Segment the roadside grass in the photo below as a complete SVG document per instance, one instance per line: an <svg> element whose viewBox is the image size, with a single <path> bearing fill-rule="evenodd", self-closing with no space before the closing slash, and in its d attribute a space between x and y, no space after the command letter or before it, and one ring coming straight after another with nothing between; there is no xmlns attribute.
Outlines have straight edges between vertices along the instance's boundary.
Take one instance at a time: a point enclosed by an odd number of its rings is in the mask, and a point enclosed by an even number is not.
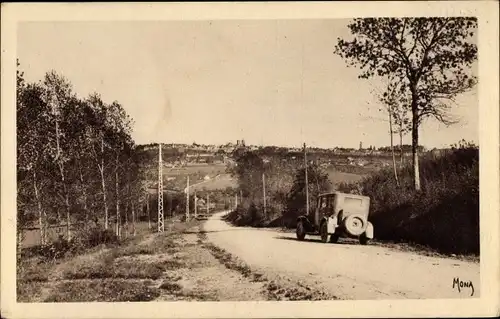
<svg viewBox="0 0 500 319"><path fill-rule="evenodd" d="M165 290L171 293L173 292L177 292L181 290L182 290L182 286L176 282L164 281L160 286L159 288L163 290Z"/></svg>
<svg viewBox="0 0 500 319"><path fill-rule="evenodd" d="M97 281L93 280L85 281L84 280L59 283L48 297L43 301L48 302L91 302L95 301L104 302L143 301L150 301L156 298L160 295L159 289L149 287L146 283L139 281L134 281L119 279L106 279Z"/></svg>
<svg viewBox="0 0 500 319"><path fill-rule="evenodd" d="M42 259L32 258L21 267L21 273L18 278L17 297L19 302L31 302L35 300L46 302L100 302L149 301L157 299L206 301L219 301L219 291L197 284L193 287L189 284L184 288L185 270L179 272L180 268L190 269L199 261L190 257L189 253L196 251L191 249L206 249L221 265L240 274L250 282L263 283L256 290L263 289L261 294L269 300L321 300L328 299L322 293L310 288L287 284L283 286L278 285L279 280L270 282L265 275L254 271L242 261L219 247L207 242L207 235L202 229L198 234L198 240L195 244L186 239L184 234L193 234L188 229L202 224L199 220L186 223L173 224L172 231L161 234L146 234L122 241L119 245L110 247L101 246L91 249L88 253L59 260L53 263L44 263Z"/></svg>
<svg viewBox="0 0 500 319"><path fill-rule="evenodd" d="M29 302L32 300L37 299L43 289L47 284L49 280L49 275L54 267L57 265L53 262L46 262L38 257L32 257L30 258L22 259L17 267L16 293L17 301L20 302Z"/></svg>
<svg viewBox="0 0 500 319"><path fill-rule="evenodd" d="M47 282L35 281L30 281L18 280L16 290L17 298L17 302L31 302L39 296L42 290L46 283Z"/></svg>
<svg viewBox="0 0 500 319"><path fill-rule="evenodd" d="M125 246L118 247L114 250L117 257L129 256L144 255L154 255L162 252L166 249L172 249L176 248L179 244L175 240L179 238L179 234L159 234L153 237L152 242L144 243L139 243L135 244L131 243Z"/></svg>
<svg viewBox="0 0 500 319"><path fill-rule="evenodd" d="M252 274L251 269L247 265L242 262L238 260L229 253L222 249L210 243L207 243L203 246L208 249L217 260L227 268L238 272L244 276L245 278L249 278Z"/></svg>
<svg viewBox="0 0 500 319"><path fill-rule="evenodd" d="M156 298L160 293L158 280L163 280L164 288L168 286L167 282L174 283L182 277L168 276L168 271L188 267L181 256L175 254L181 251L183 245L182 234L188 229L201 223L195 220L184 223L175 222L167 226L164 234L152 234L149 230L138 232L137 236L125 238L115 245L102 245L83 250L79 254L68 256L55 260L49 260L40 256L24 255L17 267L17 301L22 302L30 302L37 300L50 302L121 301L147 301Z"/></svg>
<svg viewBox="0 0 500 319"><path fill-rule="evenodd" d="M249 278L253 275L252 271L248 265L234 257L233 255L209 242L206 242L207 236L205 231L201 230L198 234L198 238L199 242L204 243L201 247L208 249L213 256L222 264L227 268L238 272L244 276L245 278ZM263 280L263 276L259 274L258 276L254 276L255 281Z"/></svg>
<svg viewBox="0 0 500 319"><path fill-rule="evenodd" d="M166 268L160 263L156 263L138 264L140 263L121 261L110 265L99 261L95 263L75 265L75 268L66 269L64 273L64 279L96 279L111 278L134 279L151 279L155 280L161 277Z"/></svg>
<svg viewBox="0 0 500 319"><path fill-rule="evenodd" d="M263 282L268 281L263 274L254 272L250 267L229 253L222 249L210 243L204 245L204 247L208 249L217 260L227 268L238 272L244 276L242 277L248 278L252 282Z"/></svg>
<svg viewBox="0 0 500 319"><path fill-rule="evenodd" d="M310 287L306 286L299 282L292 287L285 287L277 282L275 281L271 281L266 284L265 289L267 293L268 300L277 301L293 301L308 300L312 301L325 300L338 300L339 298L328 294L324 292L316 290L312 290Z"/></svg>
<svg viewBox="0 0 500 319"><path fill-rule="evenodd" d="M116 259L120 257L134 257L140 255L150 255L163 254L167 250L174 248L179 245L175 240L179 234L159 234L154 237L148 246L140 244L136 245L130 244L124 247L116 247L112 249L103 250L95 254L88 256L82 256L72 259L66 266L63 275L63 279L86 279L109 278L138 279L159 279L166 270L177 269L186 266L178 257L174 260L158 260L152 257L150 261L133 259Z"/></svg>
<svg viewBox="0 0 500 319"><path fill-rule="evenodd" d="M186 264L178 260L166 260L163 264L164 269L169 270L173 270L177 269L184 268L187 266Z"/></svg>
<svg viewBox="0 0 500 319"><path fill-rule="evenodd" d="M119 256L125 256L144 255L152 255L156 253L157 249L155 246L149 245L131 245L129 246L119 250L118 253Z"/></svg>
<svg viewBox="0 0 500 319"><path fill-rule="evenodd" d="M183 292L182 296L187 298L191 300L200 301L220 301L218 296L217 296L216 292L209 291L191 290L189 291Z"/></svg>
<svg viewBox="0 0 500 319"><path fill-rule="evenodd" d="M48 281L48 277L50 270L55 264L51 262L45 262L39 258L31 258L27 260L22 260L18 268L18 280L26 282L44 282Z"/></svg>

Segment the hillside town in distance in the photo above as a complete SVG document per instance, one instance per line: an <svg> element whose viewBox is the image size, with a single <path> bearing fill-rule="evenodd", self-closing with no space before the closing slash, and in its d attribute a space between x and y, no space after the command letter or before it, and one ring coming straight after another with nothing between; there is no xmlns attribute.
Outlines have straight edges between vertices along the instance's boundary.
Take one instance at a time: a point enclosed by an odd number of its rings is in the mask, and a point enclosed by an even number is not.
<svg viewBox="0 0 500 319"><path fill-rule="evenodd" d="M166 167L181 167L193 164L230 164L234 162L232 158L234 154L243 151L252 151L264 157L278 155L288 157L291 161L301 158L303 151L302 147L267 146L246 144L244 139L235 141L237 143L229 142L223 145L205 144L199 144L195 142L191 144L175 143L168 143L162 144L164 159ZM387 160L392 156L390 146L380 147L370 146L364 147L361 141L358 148L335 147L329 148L307 147L310 158L323 167L327 167L333 164L340 165L367 167L373 166L375 168L391 165ZM398 157L410 158L411 154L411 145L394 146L394 151ZM446 152L448 148L426 150L424 147L420 146L419 151L420 155L426 152L438 156ZM159 149L157 143L139 145L138 148L146 151Z"/></svg>

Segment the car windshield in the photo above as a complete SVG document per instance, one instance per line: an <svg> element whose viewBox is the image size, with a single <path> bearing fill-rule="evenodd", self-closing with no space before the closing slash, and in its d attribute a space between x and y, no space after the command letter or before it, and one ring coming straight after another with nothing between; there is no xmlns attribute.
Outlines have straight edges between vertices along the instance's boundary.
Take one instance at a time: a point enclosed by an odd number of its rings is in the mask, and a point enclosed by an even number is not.
<svg viewBox="0 0 500 319"><path fill-rule="evenodd" d="M331 208L329 209L333 208L335 199L335 196L331 196L330 198L329 196L328 208Z"/></svg>

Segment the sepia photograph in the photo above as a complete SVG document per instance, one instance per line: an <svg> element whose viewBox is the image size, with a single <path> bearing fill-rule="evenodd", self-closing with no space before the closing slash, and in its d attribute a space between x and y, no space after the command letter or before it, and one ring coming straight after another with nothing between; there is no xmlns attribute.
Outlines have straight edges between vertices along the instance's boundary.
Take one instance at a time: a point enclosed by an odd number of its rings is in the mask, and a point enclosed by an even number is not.
<svg viewBox="0 0 500 319"><path fill-rule="evenodd" d="M7 185L2 177L2 275L6 269L4 245L9 247L13 300L18 310L33 303L60 316L58 305L84 303L70 317L86 317L88 305L121 305L153 308L162 305L158 317L211 316L195 307L240 302L288 309L288 316L336 316L336 304L351 308L366 302L439 302L442 298L455 304L490 301L488 311L499 308L492 299L498 292L498 239L498 215L498 86L486 86L495 92L489 104L480 101L486 85L498 83L498 73L482 62L480 39L495 39L488 56L498 58L498 38L486 34L479 14L493 8L487 1L482 6L464 2L465 9L445 14L454 4L441 4L435 14L379 14L318 16L242 15L244 3L236 14L217 18L212 11L191 19L187 7L165 5L163 20L151 7L137 7L152 16L133 17L133 4L115 19L89 15L100 7L64 6L75 18L48 12L46 18L16 20L11 44L12 74L6 75L2 58L2 75L13 79L9 104L2 99L2 175L9 170L9 197L3 193ZM154 317L151 312L114 312L109 307L106 316ZM300 301L327 302L313 312L299 311ZM183 314L168 313L169 308L182 303ZM6 108L13 117L5 133ZM213 316L231 316L229 304L224 315L213 311ZM51 317L35 310L29 317ZM273 311L268 316L284 316L284 312ZM7 163L3 147L11 152ZM488 18L498 19L498 10ZM49 11L50 5L37 6Z"/></svg>

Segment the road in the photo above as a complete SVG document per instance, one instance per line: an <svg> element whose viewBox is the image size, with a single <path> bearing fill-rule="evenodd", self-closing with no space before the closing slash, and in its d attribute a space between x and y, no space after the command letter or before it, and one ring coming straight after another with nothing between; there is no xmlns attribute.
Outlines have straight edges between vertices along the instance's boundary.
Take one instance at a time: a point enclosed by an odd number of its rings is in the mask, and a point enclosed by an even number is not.
<svg viewBox="0 0 500 319"><path fill-rule="evenodd" d="M211 217L204 226L209 241L239 258L251 267L268 275L285 276L294 280L301 280L326 290L340 299L366 299L439 298L475 298L480 296L479 263L461 261L453 259L430 257L378 246L341 243L333 244L322 244L315 236L307 236L305 241L296 241L294 233L286 233L271 229L260 229L232 226L220 219L226 212L222 212ZM461 281L472 282L473 288L463 286L459 292L458 285L453 288L454 278Z"/></svg>

